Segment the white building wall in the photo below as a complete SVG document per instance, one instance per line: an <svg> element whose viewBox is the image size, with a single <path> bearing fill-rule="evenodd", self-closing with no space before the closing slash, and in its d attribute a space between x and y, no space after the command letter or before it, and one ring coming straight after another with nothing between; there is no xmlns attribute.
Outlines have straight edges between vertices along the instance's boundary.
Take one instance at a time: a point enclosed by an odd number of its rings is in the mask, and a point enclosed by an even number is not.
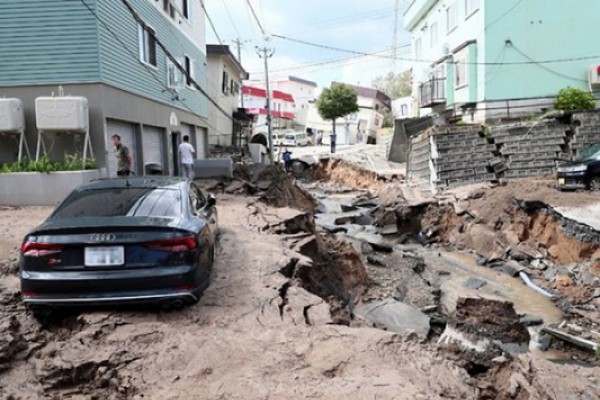
<svg viewBox="0 0 600 400"><path fill-rule="evenodd" d="M232 93L229 89L226 94L223 91L223 71L227 72L230 79L235 79L239 86L241 92L242 83L238 72L231 65L225 55L212 54L207 55L207 89L213 99L216 99L221 108L228 112L229 117L225 115L211 103L209 105L209 145L231 146L233 137L233 123L231 118L238 107L240 92Z"/></svg>
<svg viewBox="0 0 600 400"><path fill-rule="evenodd" d="M169 19L176 29L178 29L184 33L205 55L206 53L206 24L204 11L202 9L200 2L195 0L187 0L189 12L189 19L185 19L183 11L184 0L171 0L171 4L175 7L175 17L173 18L163 10L163 0L147 0L155 7L163 12L164 16Z"/></svg>
<svg viewBox="0 0 600 400"><path fill-rule="evenodd" d="M415 60L413 67L413 98L418 99L418 91L420 83L427 81L433 76L433 64L448 55L457 47L470 40L477 40L478 61L483 63L485 59L485 0L479 0L478 10L466 15L466 0L436 0L427 14L418 22L414 21L415 9L428 5L422 1L415 1L405 14L405 27L411 31L412 56ZM479 64L478 69L478 99L484 100L485 76L485 65ZM456 27L448 31L447 11L450 6L456 6ZM420 109L420 115L424 115L430 111L429 109ZM435 38L435 30L437 25L437 40L432 40L432 31Z"/></svg>

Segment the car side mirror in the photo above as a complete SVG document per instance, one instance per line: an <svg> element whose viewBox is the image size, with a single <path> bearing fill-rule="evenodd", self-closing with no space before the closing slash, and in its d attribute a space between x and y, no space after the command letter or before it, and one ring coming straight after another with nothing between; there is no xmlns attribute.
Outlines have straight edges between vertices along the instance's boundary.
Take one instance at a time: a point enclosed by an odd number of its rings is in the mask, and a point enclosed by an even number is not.
<svg viewBox="0 0 600 400"><path fill-rule="evenodd" d="M208 207L212 207L216 206L217 200L215 195L211 193L207 195L207 205Z"/></svg>

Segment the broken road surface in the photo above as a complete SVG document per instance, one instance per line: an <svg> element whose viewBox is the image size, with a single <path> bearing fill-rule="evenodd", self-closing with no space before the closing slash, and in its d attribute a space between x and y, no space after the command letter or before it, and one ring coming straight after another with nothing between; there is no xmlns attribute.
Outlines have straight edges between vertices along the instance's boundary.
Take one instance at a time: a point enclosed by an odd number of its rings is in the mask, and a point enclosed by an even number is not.
<svg viewBox="0 0 600 400"><path fill-rule="evenodd" d="M219 200L221 236L211 284L198 305L170 313L139 309L85 310L42 329L26 310L18 299L18 281L10 255L5 251L0 255L4 268L0 290L0 398L36 399L46 397L66 398L151 399L340 399L429 399L452 398L592 399L598 396L599 369L555 364L526 355L500 369L486 381L476 381L455 359L434 345L374 328L357 328L331 324L328 305L320 298L306 291L280 273L293 257L301 257L292 250L299 235L274 233L273 228L301 214L293 209L268 207L252 198L223 195ZM44 210L25 220L18 210L1 210L3 227L16 223L20 227L4 234L16 249L24 231L41 221Z"/></svg>

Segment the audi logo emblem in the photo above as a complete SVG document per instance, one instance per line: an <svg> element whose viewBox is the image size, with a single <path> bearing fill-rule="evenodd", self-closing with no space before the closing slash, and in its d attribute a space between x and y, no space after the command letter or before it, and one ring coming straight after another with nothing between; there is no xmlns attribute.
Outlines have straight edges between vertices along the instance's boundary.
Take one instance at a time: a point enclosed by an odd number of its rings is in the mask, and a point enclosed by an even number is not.
<svg viewBox="0 0 600 400"><path fill-rule="evenodd" d="M94 234L90 235L90 241L93 242L112 242L116 240L116 236L113 234Z"/></svg>

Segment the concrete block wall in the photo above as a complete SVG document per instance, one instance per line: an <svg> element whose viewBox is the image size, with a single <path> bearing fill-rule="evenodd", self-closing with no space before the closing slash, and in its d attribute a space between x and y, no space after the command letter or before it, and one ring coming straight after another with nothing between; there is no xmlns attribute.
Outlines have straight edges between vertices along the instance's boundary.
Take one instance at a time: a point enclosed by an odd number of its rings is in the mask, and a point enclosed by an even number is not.
<svg viewBox="0 0 600 400"><path fill-rule="evenodd" d="M411 139L411 149L408 160L408 179L419 184L424 190L428 190L432 189L431 184L432 180L431 161L431 154L430 135L435 132L435 128L429 128L423 133Z"/></svg>
<svg viewBox="0 0 600 400"><path fill-rule="evenodd" d="M594 143L600 143L600 110L582 113L573 114L570 123L565 117L558 120L550 119L484 128L476 125L456 126L435 126L428 129L421 134L411 139L411 151L409 155L408 179L419 182L428 181L434 190L480 182L536 176L553 175L560 160L568 160L576 158L585 148Z"/></svg>
<svg viewBox="0 0 600 400"><path fill-rule="evenodd" d="M573 114L572 121L574 128L574 134L570 142L571 156L575 158L579 156L583 150L593 143L600 143L600 112L596 111L591 111L589 112Z"/></svg>
<svg viewBox="0 0 600 400"><path fill-rule="evenodd" d="M556 159L567 157L569 150L569 138L570 126L554 120L544 120L535 122L513 125L496 126L491 128L490 136L497 147L497 161L494 172L498 178L518 178L554 174L556 166Z"/></svg>
<svg viewBox="0 0 600 400"><path fill-rule="evenodd" d="M494 158L496 147L490 139L486 137L482 128L476 124L466 126L446 126L438 128L432 142L435 155L433 159L434 173L436 177L436 187L443 188L457 186L479 182L492 181L496 179L491 167L491 163Z"/></svg>

